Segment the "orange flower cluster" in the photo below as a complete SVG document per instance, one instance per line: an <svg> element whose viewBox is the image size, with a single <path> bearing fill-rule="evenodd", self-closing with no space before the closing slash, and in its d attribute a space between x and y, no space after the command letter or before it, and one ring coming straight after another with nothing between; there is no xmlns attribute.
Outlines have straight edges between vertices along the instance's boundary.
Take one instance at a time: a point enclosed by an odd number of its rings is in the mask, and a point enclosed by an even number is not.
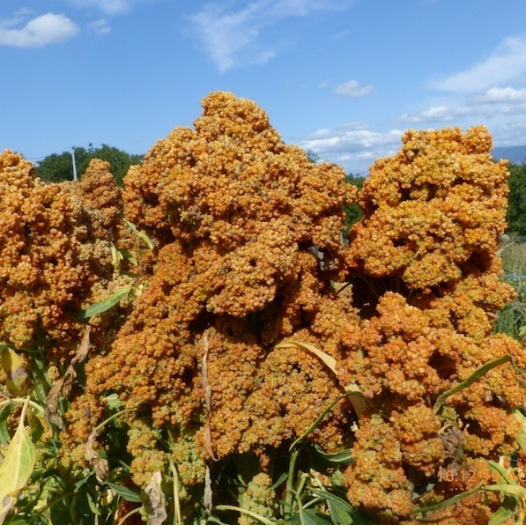
<svg viewBox="0 0 526 526"><path fill-rule="evenodd" d="M507 173L505 161L494 163L490 155L491 138L485 127L472 127L464 135L459 128L423 132L407 131L403 137L403 147L397 155L391 158L379 160L372 166L370 176L365 182L359 201L367 218L353 229L349 254L349 264L362 269L368 274L376 277L397 275L401 277L408 288L412 290L444 284L462 278L464 266L472 261L489 258L497 250L499 239L505 227L506 198L508 190L506 183Z"/></svg>
<svg viewBox="0 0 526 526"><path fill-rule="evenodd" d="M483 127L406 133L398 155L375 162L358 199L366 216L351 229L348 246L342 243L343 208L358 198L338 166L310 163L302 149L284 144L263 111L253 103L226 93L213 93L203 100L203 113L192 129L177 128L150 149L143 164L131 167L121 196L105 163L94 160L79 183L45 184L33 177L31 164L9 151L0 155L0 339L21 348L44 336L52 358L63 361L76 346L85 327L74 315L132 280L119 265L141 276L134 303L91 320L97 349L86 364L86 390L72 402L67 429L62 435L64 472L86 468L85 450L91 432L119 405L119 429L126 433L134 482L144 489L155 472L177 467L183 501L191 499L189 487L201 483L211 465L245 453L257 454L260 464L243 496L248 509L270 518L274 515L276 497L268 467L271 452L299 437L346 388L359 392L368 400L360 410L355 396L336 405L309 437L331 453L351 444L354 461L343 474L350 502L391 523L412 521L415 509L426 500L440 502L474 486L467 479L437 480L438 472L456 473L515 452L519 423L512 411L523 405L525 390L516 369L526 370L526 355L520 343L492 332L494 313L514 296L511 288L499 281L502 266L496 252L504 226L507 189L505 164L490 160L491 138ZM433 521L448 520L486 520L499 503L476 495L432 515ZM124 206L125 216L153 239L149 256L124 258L129 251L140 254L121 217ZM94 448L110 444L106 429L100 429ZM435 486L418 501L414 498L431 484ZM480 368L492 362L496 365L480 374ZM326 352L325 360L312 348Z"/></svg>
<svg viewBox="0 0 526 526"><path fill-rule="evenodd" d="M414 489L428 483L439 471L453 464L456 470L468 470L471 459L493 459L516 452L516 439L520 426L512 410L522 406L526 390L513 366L526 367L526 355L519 343L504 335L492 335L492 314L514 297L511 288L498 280L502 272L496 249L505 225L506 171L504 163L495 163L490 159L491 138L481 126L462 133L457 129L428 132L406 132L402 149L396 156L376 162L359 198L366 217L351 230L348 261L354 273L355 294L364 280L377 296L369 293L359 303L366 318L348 342L349 354L342 370L342 381L355 381L374 407L363 415L353 448L354 464L345 471L349 500L370 510L390 521L408 520L410 510L419 507L413 500ZM434 408L442 394L470 378L482 366L509 354L513 361L496 366ZM466 480L457 485L443 483L435 488L434 497L442 501L469 487ZM479 507L479 499L470 499L471 505L490 514L496 507ZM461 449L465 456L457 459Z"/></svg>
<svg viewBox="0 0 526 526"><path fill-rule="evenodd" d="M32 164L7 149L0 157L0 301L2 308L0 315L0 340L20 348L39 344L45 346L52 360L64 361L79 343L84 327L75 317L78 312L97 300L92 287L110 282L113 277L112 253L111 246L115 238L114 232L121 217L119 210L120 193L109 172L109 165L92 163L81 184L47 184L34 177Z"/></svg>
<svg viewBox="0 0 526 526"><path fill-rule="evenodd" d="M342 207L352 202L356 190L345 183L343 170L330 164L312 164L300 148L285 145L269 123L267 115L253 103L226 93L213 93L203 101L204 111L192 130L179 128L151 148L142 165L132 167L126 177L124 197L127 217L155 238L159 250L152 276L108 355L94 356L86 366L87 380L86 395L78 399L70 414L70 433L79 444L86 440L90 429L104 411L103 395L116 392L124 406L138 415L127 418L130 437L128 448L133 457L132 468L136 483L144 485L158 467L161 435L143 432L144 421L153 429L169 429L171 447L165 449L165 461L172 457L177 465L196 466L195 459L220 459L235 453L255 451L264 456L266 450L301 435L331 401L341 393L336 376L306 350L273 347L286 337L326 345L325 351L337 358L341 337L349 319L359 320L347 292L338 297L329 280L343 277L344 248L340 238L344 222ZM351 405L343 404L316 432L316 439L329 451L341 447ZM197 468L193 481L205 473ZM192 481L191 473L184 473L185 480Z"/></svg>

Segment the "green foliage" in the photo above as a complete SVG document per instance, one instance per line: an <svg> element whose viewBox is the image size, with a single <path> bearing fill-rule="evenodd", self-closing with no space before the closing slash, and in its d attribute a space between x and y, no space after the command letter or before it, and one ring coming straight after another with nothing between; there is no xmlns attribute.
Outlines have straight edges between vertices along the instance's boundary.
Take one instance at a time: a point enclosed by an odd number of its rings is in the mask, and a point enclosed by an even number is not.
<svg viewBox="0 0 526 526"><path fill-rule="evenodd" d="M98 148L94 148L91 143L88 148L78 147L74 148L76 166L78 178L84 173L92 159L99 159L110 163L110 169L117 184L122 186L123 179L131 165L141 163L142 156L133 154L129 154L117 148L104 144ZM51 154L37 164L36 175L45 181L54 182L59 182L73 179L73 175L72 152L66 151L60 154Z"/></svg>
<svg viewBox="0 0 526 526"><path fill-rule="evenodd" d="M363 216L363 213L358 204L354 203L344 208L345 216L345 225L343 234L346 239L353 224L360 220ZM363 177L357 175L349 174L346 178L346 182L357 187L359 189L361 189L363 185L364 179Z"/></svg>
<svg viewBox="0 0 526 526"><path fill-rule="evenodd" d="M526 236L526 164L516 165L509 165L510 176L508 183L510 191L508 198L508 208L507 212L508 232L522 236Z"/></svg>
<svg viewBox="0 0 526 526"><path fill-rule="evenodd" d="M503 242L499 252L502 259L503 269L505 273L503 279L515 289L518 295L517 300L508 304L498 313L495 328L496 332L504 333L522 342L526 334L526 244L519 241L516 239L512 238Z"/></svg>

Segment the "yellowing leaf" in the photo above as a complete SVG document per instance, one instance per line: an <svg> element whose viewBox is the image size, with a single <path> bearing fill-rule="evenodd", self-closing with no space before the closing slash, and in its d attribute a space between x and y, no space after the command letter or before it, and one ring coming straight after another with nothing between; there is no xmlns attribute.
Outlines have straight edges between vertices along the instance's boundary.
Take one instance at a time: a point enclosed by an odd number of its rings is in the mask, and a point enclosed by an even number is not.
<svg viewBox="0 0 526 526"><path fill-rule="evenodd" d="M306 343L293 340L288 340L280 343L275 346L276 349L283 348L295 348L305 350L315 355L322 360L325 365L336 375L336 370L337 364L336 360L331 356L315 347L314 345Z"/></svg>
<svg viewBox="0 0 526 526"><path fill-rule="evenodd" d="M311 344L293 340L287 340L280 343L275 346L276 349L294 348L307 351L317 356L336 376L337 372L337 363L336 359ZM353 406L358 417L361 416L367 407L367 402L356 383L345 386L345 390Z"/></svg>
<svg viewBox="0 0 526 526"><path fill-rule="evenodd" d="M16 431L11 440L4 458L0 467L0 524L2 524L7 514L16 502L18 494L26 485L33 472L36 454L34 445L28 432L25 427L25 417L29 402L29 397L23 408L19 423Z"/></svg>
<svg viewBox="0 0 526 526"><path fill-rule="evenodd" d="M2 352L2 367L7 377L6 383L8 389L14 396L19 397L26 394L29 386L29 376L26 370L26 363L24 359L13 350L9 348L5 348Z"/></svg>

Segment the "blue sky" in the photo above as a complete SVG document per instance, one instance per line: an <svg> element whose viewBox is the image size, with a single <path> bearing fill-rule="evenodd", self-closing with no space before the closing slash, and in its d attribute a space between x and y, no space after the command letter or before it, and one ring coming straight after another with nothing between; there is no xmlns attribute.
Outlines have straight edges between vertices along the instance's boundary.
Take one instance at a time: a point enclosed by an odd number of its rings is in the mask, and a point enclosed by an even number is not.
<svg viewBox="0 0 526 526"><path fill-rule="evenodd" d="M200 101L210 91L223 90L254 100L268 112L271 121L287 143L295 143L318 154L320 158L340 164L349 172L365 174L374 160L399 150L401 133L408 128L424 129L485 124L493 134L495 146L526 145L526 0L154 0L0 0L0 151L8 147L35 161L77 146L108 144L131 153L142 153L176 126L190 126L201 112Z"/></svg>

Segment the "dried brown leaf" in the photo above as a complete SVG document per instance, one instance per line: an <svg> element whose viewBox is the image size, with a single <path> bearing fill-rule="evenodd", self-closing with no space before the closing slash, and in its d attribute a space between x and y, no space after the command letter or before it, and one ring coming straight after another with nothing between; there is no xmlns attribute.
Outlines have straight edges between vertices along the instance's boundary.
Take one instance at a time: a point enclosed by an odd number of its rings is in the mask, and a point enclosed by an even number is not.
<svg viewBox="0 0 526 526"><path fill-rule="evenodd" d="M145 505L145 509L148 515L148 519L149 524L162 524L167 519L166 500L163 492L161 488L162 476L160 471L153 472L153 474L145 490L147 497L147 501Z"/></svg>
<svg viewBox="0 0 526 526"><path fill-rule="evenodd" d="M83 337L76 353L63 376L54 384L46 399L45 408L45 414L49 422L56 425L61 429L64 429L64 423L58 409L58 404L60 400L68 396L71 390L72 383L76 376L75 365L85 360L88 354L90 346L90 327L88 326L85 331Z"/></svg>

